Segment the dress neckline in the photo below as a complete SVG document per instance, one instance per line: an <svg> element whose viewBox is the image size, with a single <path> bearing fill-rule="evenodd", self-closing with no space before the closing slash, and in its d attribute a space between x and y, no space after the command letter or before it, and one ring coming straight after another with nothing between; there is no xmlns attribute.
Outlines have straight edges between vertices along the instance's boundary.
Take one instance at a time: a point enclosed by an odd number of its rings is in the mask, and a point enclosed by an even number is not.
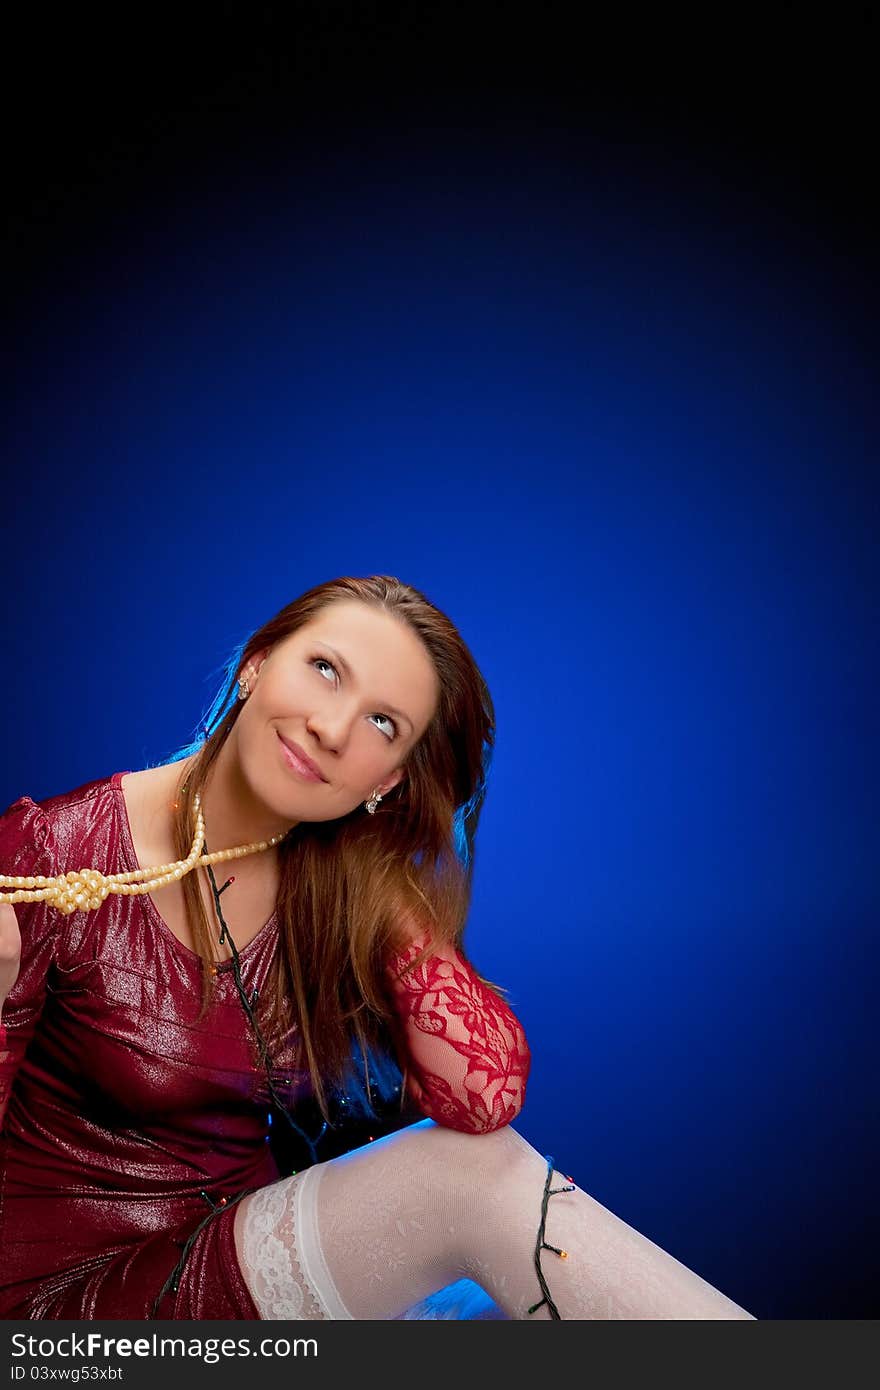
<svg viewBox="0 0 880 1390"><path fill-rule="evenodd" d="M139 864L123 790L121 784L122 780L131 770L113 772L110 781L110 787L115 796L120 834L120 840L127 872L144 867ZM145 906L146 910L153 918L154 922L180 951L194 960L201 960L200 956L177 937L160 912L150 893L135 895ZM273 925L277 923L277 906L270 917L250 941L238 951L239 960L244 960L248 955L266 936ZM231 970L234 962L232 958L217 964L218 973Z"/></svg>

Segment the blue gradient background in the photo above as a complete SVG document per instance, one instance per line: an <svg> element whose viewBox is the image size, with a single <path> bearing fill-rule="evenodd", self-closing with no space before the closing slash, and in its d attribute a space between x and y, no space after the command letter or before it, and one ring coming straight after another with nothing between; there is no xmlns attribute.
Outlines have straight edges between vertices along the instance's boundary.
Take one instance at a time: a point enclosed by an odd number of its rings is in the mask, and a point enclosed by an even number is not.
<svg viewBox="0 0 880 1390"><path fill-rule="evenodd" d="M118 201L95 190L59 228L17 305L5 449L9 508L2 550L7 655L0 801L47 796L99 776L160 761L195 732L231 648L302 589L340 574L392 573L420 588L459 625L497 701L498 745L479 837L469 951L481 972L506 985L531 1042L534 1068L519 1130L604 1205L761 1318L874 1317L877 1128L875 1035L877 891L876 401L863 280L832 234L752 187L748 169L699 150L570 140L552 129L500 139L453 131L271 146L223 161L181 156L169 174L152 169Z"/></svg>

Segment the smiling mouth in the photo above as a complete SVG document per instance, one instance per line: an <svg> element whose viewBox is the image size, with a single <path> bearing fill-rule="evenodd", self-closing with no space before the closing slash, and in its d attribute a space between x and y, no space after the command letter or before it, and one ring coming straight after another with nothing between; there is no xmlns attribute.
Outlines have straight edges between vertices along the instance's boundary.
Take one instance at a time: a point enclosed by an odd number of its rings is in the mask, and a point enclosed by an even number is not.
<svg viewBox="0 0 880 1390"><path fill-rule="evenodd" d="M327 780L315 764L310 762L304 752L295 745L285 739L279 733L278 737L284 759L289 767L300 776L306 780L317 782L326 782Z"/></svg>

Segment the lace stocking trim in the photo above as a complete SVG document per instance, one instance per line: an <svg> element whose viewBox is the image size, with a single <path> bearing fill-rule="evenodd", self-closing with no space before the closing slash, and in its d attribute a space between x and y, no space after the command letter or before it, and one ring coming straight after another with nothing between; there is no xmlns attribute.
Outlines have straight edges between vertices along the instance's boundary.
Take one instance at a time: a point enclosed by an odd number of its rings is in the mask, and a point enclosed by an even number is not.
<svg viewBox="0 0 880 1390"><path fill-rule="evenodd" d="M296 1193L294 1223L299 1235L299 1254L302 1271L322 1307L324 1318L335 1320L353 1320L353 1315L342 1300L325 1259L319 1233L317 1210L318 1190L327 1165L322 1163L313 1166L306 1171Z"/></svg>
<svg viewBox="0 0 880 1390"><path fill-rule="evenodd" d="M249 1197L243 1208L241 1235L242 1273L261 1318L269 1320L322 1320L351 1317L339 1296L320 1251L316 1220L315 1196L323 1165L315 1165L300 1173L261 1188Z"/></svg>

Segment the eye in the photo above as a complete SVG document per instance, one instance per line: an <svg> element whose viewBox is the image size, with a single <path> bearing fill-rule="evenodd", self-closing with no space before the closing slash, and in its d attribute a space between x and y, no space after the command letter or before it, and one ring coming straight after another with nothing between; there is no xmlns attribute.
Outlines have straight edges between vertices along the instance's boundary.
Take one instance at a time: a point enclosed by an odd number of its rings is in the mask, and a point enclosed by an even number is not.
<svg viewBox="0 0 880 1390"><path fill-rule="evenodd" d="M382 714L376 714L369 717L373 718L383 720L390 725L393 731L389 738L390 741L397 737L399 733L398 727L395 721L389 716ZM333 663L324 658L316 657L311 659L312 665L316 667L323 666L327 667L338 677L338 673Z"/></svg>
<svg viewBox="0 0 880 1390"><path fill-rule="evenodd" d="M391 736L392 739L396 737L398 732L397 726L395 722L391 717L381 714L377 714L369 717L384 720L391 725L393 732Z"/></svg>

